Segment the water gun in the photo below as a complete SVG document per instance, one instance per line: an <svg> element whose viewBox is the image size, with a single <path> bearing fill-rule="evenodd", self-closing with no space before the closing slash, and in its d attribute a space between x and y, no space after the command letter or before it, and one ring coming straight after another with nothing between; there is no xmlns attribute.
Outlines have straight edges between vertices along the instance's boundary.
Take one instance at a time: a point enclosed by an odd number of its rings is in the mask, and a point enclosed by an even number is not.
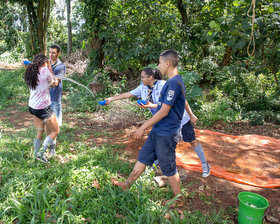
<svg viewBox="0 0 280 224"><path fill-rule="evenodd" d="M31 62L27 60L23 60L23 64L26 65L30 64Z"/></svg>

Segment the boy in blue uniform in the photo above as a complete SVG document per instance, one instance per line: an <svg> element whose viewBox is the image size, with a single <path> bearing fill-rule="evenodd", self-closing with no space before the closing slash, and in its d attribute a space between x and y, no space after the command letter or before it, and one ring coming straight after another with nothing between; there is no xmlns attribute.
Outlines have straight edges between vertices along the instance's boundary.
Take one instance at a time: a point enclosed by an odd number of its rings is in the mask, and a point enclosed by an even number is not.
<svg viewBox="0 0 280 224"><path fill-rule="evenodd" d="M133 171L125 182L121 182L113 178L111 179L114 184L121 187L126 190L131 186L144 171L146 166L151 166L156 159L158 159L162 172L167 177L174 195L175 196L181 193L180 182L180 178L176 166L176 158L175 151L177 142L181 140L180 136L181 122L185 108L185 89L183 81L180 75L178 75L177 67L179 60L179 54L174 50L167 50L160 54L159 64L159 68L162 74L168 76L168 79L162 90L155 115L141 126L135 133L135 138L141 138L143 135L145 130L152 126L153 127L146 141L140 151L138 156L138 160L135 165Z"/></svg>

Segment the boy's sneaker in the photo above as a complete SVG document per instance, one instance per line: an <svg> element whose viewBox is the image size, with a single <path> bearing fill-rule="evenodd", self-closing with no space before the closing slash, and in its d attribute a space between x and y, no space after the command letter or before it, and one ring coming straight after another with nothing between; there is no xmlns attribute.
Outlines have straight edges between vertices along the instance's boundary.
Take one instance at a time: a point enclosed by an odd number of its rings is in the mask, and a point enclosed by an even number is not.
<svg viewBox="0 0 280 224"><path fill-rule="evenodd" d="M50 156L53 157L54 156L56 151L55 150L56 145L55 144L51 144L50 147Z"/></svg>
<svg viewBox="0 0 280 224"><path fill-rule="evenodd" d="M38 148L38 149L34 151L34 157L37 158L39 154L40 156L41 157L44 153L45 149L42 147Z"/></svg>
<svg viewBox="0 0 280 224"><path fill-rule="evenodd" d="M45 156L43 155L41 155L38 153L36 158L37 160L42 162L45 163L49 163L49 162Z"/></svg>
<svg viewBox="0 0 280 224"><path fill-rule="evenodd" d="M206 162L202 164L203 170L202 177L205 178L209 176L210 174L210 165Z"/></svg>

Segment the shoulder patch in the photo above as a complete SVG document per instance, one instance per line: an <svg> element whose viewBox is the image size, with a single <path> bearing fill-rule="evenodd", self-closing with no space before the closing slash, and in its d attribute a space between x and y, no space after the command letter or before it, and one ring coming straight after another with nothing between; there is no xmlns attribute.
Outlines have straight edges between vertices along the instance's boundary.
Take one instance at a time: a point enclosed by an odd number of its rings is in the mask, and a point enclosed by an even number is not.
<svg viewBox="0 0 280 224"><path fill-rule="evenodd" d="M173 99L174 95L174 90L169 90L167 96L167 100L169 101Z"/></svg>

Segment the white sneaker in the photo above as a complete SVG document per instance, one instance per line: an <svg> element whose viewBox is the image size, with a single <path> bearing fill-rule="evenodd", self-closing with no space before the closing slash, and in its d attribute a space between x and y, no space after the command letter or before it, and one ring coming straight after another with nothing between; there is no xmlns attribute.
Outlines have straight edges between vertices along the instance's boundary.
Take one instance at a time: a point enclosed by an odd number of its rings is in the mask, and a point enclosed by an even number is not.
<svg viewBox="0 0 280 224"><path fill-rule="evenodd" d="M52 144L50 146L50 156L53 157L54 156L56 151L55 150L56 145Z"/></svg>
<svg viewBox="0 0 280 224"><path fill-rule="evenodd" d="M210 174L210 165L206 162L202 164L203 170L202 177L205 178L209 176Z"/></svg>
<svg viewBox="0 0 280 224"><path fill-rule="evenodd" d="M45 156L43 154L42 156L39 154L37 154L36 158L37 160L42 162L45 163L49 163L49 162Z"/></svg>

